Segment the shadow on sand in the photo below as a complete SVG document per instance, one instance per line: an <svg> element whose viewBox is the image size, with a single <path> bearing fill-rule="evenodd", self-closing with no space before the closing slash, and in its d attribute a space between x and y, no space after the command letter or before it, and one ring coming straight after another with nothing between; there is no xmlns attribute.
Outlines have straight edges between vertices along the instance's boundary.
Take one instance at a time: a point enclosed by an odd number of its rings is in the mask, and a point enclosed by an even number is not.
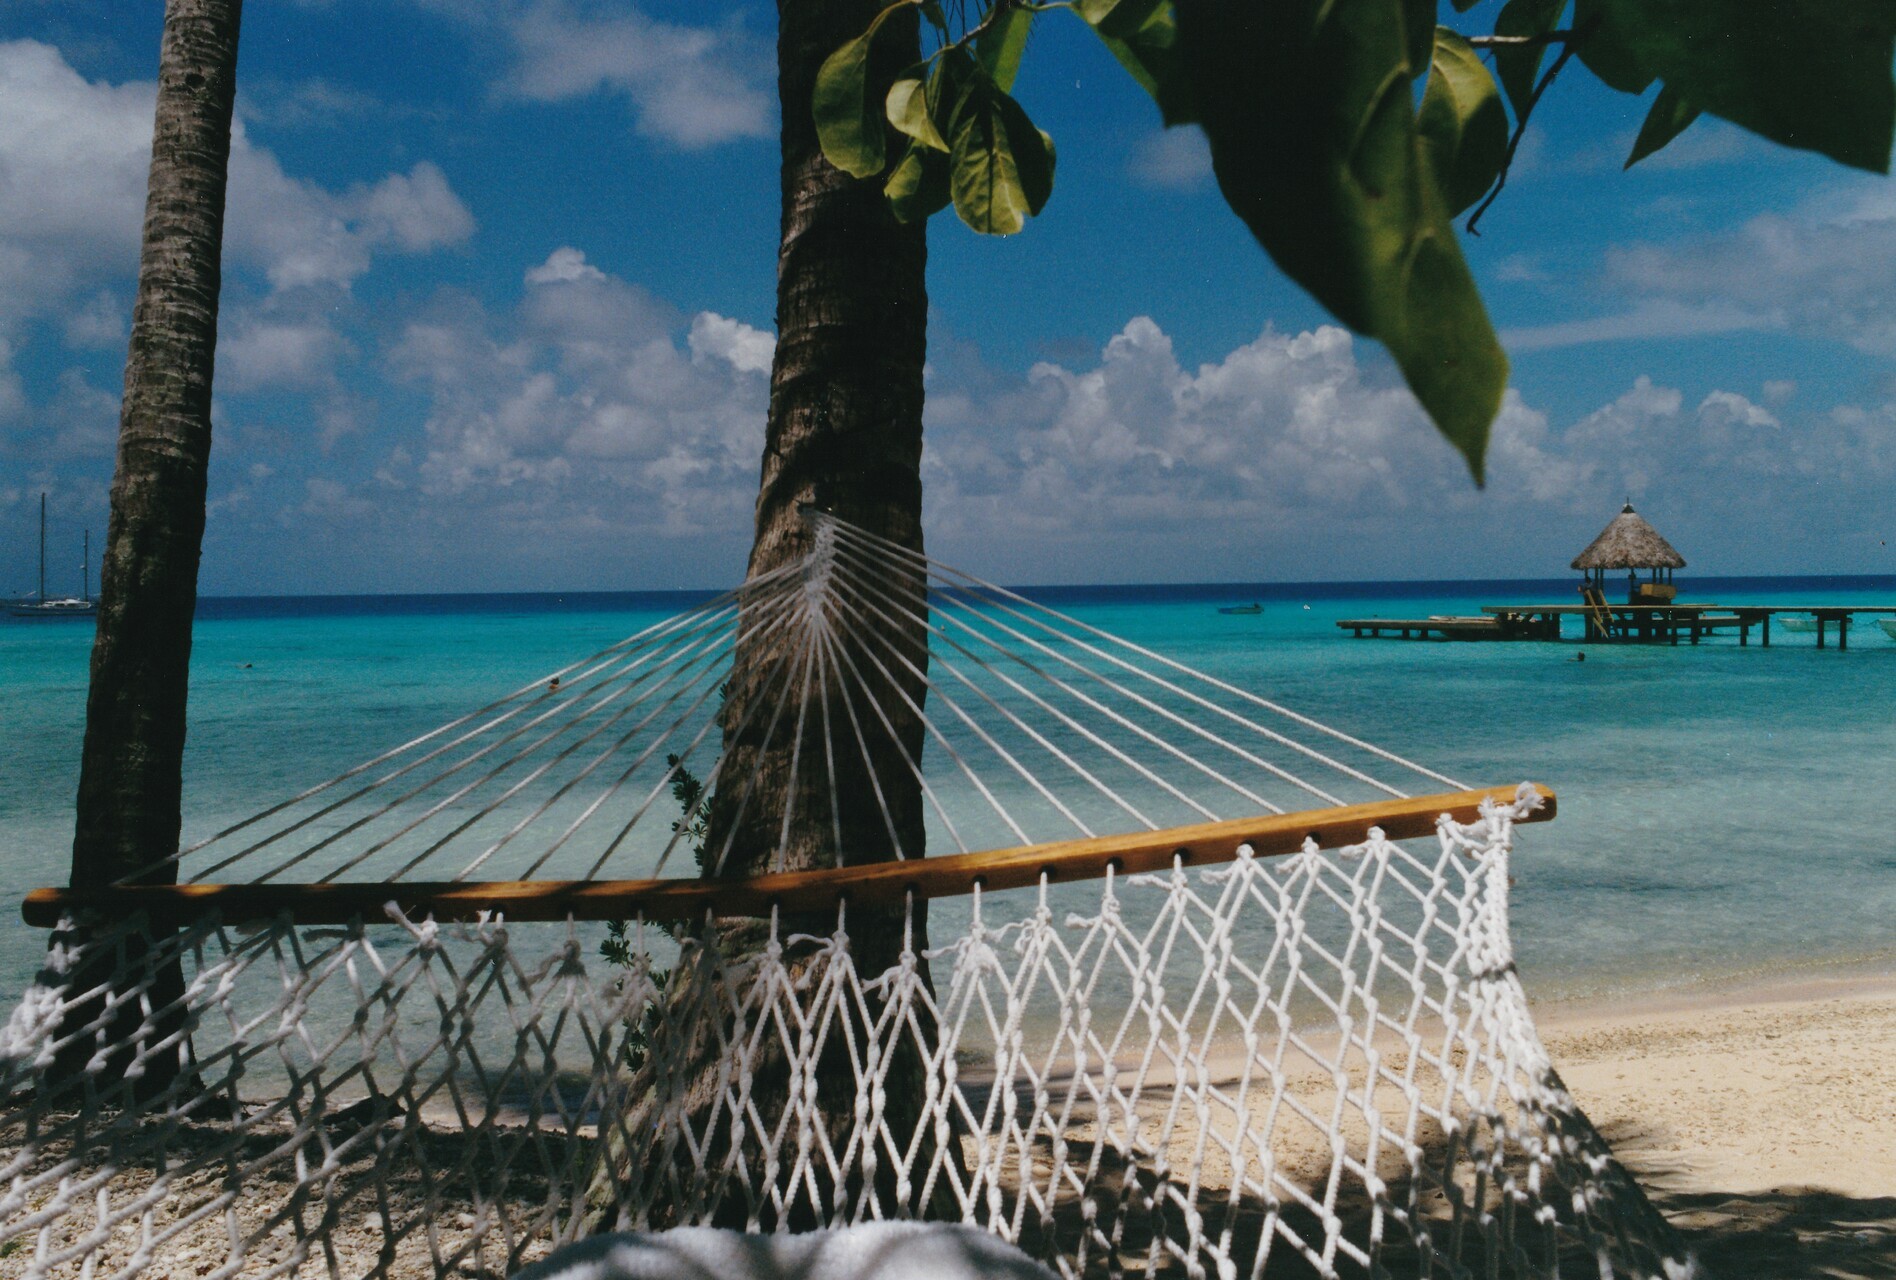
<svg viewBox="0 0 1896 1280"><path fill-rule="evenodd" d="M1653 1202L1680 1231L1708 1273L1719 1280L1896 1280L1896 1196L1856 1197L1818 1188L1792 1187L1743 1192L1706 1191L1677 1164L1654 1152L1653 1136L1635 1125L1618 1125L1605 1134L1622 1161L1636 1174Z"/></svg>

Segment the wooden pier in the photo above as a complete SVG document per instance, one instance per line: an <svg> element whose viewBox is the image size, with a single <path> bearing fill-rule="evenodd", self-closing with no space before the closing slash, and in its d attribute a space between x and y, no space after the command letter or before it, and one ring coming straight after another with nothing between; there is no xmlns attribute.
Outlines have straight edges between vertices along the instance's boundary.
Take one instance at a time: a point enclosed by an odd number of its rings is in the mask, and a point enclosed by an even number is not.
<svg viewBox="0 0 1896 1280"><path fill-rule="evenodd" d="M1493 640L1517 638L1506 633L1504 622L1496 618L1483 616L1451 616L1443 615L1417 619L1394 619L1378 618L1341 620L1336 625L1340 628L1351 629L1357 638L1389 636L1406 639L1422 640L1434 637L1458 640Z"/></svg>
<svg viewBox="0 0 1896 1280"><path fill-rule="evenodd" d="M1335 625L1359 638L1393 637L1411 639L1562 641L1566 618L1579 617L1583 624L1582 642L1594 643L1698 644L1704 636L1735 633L1741 646L1748 645L1755 629L1763 646L1772 644L1772 618L1785 614L1815 621L1816 648L1826 648L1833 633L1839 650L1847 650L1850 631L1857 615L1896 615L1896 605L1874 606L1745 605L1670 602L1630 604L1551 604L1482 606L1480 616L1433 615L1422 618L1356 618L1340 620Z"/></svg>

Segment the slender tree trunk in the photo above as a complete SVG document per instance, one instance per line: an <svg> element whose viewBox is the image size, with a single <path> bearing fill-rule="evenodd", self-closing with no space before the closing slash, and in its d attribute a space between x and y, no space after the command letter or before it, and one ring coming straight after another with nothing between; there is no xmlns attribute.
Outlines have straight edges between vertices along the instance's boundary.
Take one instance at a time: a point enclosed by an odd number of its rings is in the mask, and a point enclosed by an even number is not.
<svg viewBox="0 0 1896 1280"><path fill-rule="evenodd" d="M192 629L204 521L222 235L242 0L168 0L164 23L147 206L94 646L72 860L72 883L173 882L181 821L181 776ZM114 981L122 983L147 960L155 1007L161 1010L183 990L177 962L139 953ZM176 1076L183 1045L144 1064L139 1091L148 1093ZM107 1043L121 1043L137 1031L136 1003L98 1033ZM68 1028L98 1018L96 1002L68 1014ZM122 1073L132 1050L114 1055L102 1081ZM82 1063L96 1046L85 1036L68 1056Z"/></svg>
<svg viewBox="0 0 1896 1280"><path fill-rule="evenodd" d="M779 0L779 77L782 114L782 206L776 347L750 577L804 557L813 535L802 509L810 504L919 552L922 548L920 471L926 318L925 229L894 220L877 179L856 180L833 168L821 154L810 110L816 72L830 52L866 29L884 0ZM774 638L739 646L724 708L724 765L710 805L706 872L735 874L869 862L924 853L922 796L907 759L920 759L924 729L915 711L925 697L926 637L918 623L872 642L852 633L853 622L838 637L863 673L876 672L870 653L894 674L853 695L862 714L865 693L889 714L890 729L869 732L868 759L841 728L848 714L831 679L829 719L840 741L832 759L822 750L822 710L811 707L798 768L791 712L771 730L768 704L786 645ZM689 982L679 982L666 1023L688 1040L660 1093L681 1097L693 1130L706 1135L717 1100L718 1036L701 1024L718 1011L693 1012ZM764 1214L765 1225L809 1226L868 1192L890 1214L923 1212L917 1184L899 1206L890 1150L882 1150L872 1179L855 1170L811 1199L799 1189L784 1222ZM886 1078L884 1119L899 1149L924 1121L921 1047L910 1038L898 1047ZM904 912L863 908L847 915L849 944L859 972L872 977L895 965L905 941ZM858 1081L836 1033L817 1074L817 1103L838 1138L853 1125ZM889 21L878 38L870 81L873 101L919 56L918 20L912 12ZM767 1126L780 1115L792 1083L781 1055L769 1054L753 1068L752 1096ZM723 920L718 943L726 957L755 953L767 939L763 922ZM926 602L920 573L892 570L878 585L918 613ZM633 1178L664 1180L677 1154L654 1148L633 1160ZM721 1120L707 1147L744 1146L752 1178L760 1166L748 1140ZM836 917L780 921L779 934L833 932ZM704 1214L706 1206L683 1205L655 1215L653 1226ZM918 903L909 940L919 949L927 944L924 906ZM739 1225L742 1206L728 1199L712 1219ZM651 1116L637 1113L627 1131L650 1132ZM808 949L786 955L793 971L809 964ZM787 832L781 824L787 804L795 815Z"/></svg>

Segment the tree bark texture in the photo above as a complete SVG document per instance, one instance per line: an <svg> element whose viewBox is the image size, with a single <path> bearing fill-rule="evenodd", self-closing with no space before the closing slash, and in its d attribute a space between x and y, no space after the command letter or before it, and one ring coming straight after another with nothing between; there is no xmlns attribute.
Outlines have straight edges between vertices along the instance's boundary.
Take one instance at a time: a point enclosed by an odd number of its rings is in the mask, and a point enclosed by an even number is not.
<svg viewBox="0 0 1896 1280"><path fill-rule="evenodd" d="M163 31L148 194L91 672L71 869L73 884L117 881L174 882L181 821L181 777L193 619L204 522L222 237L242 0L168 0ZM161 997L180 981L175 964L155 977Z"/></svg>
<svg viewBox="0 0 1896 1280"><path fill-rule="evenodd" d="M777 330L768 423L749 572L751 578L803 557L813 544L805 506L827 511L917 552L922 550L920 469L927 298L925 226L895 221L877 179L856 180L831 166L820 151L811 109L816 72L830 52L867 29L884 0L779 0L779 82L783 124ZM860 635L861 619L839 619L838 641L868 682L852 694L859 716L872 698L890 717L867 732L867 754L852 739L834 675L827 688L834 762L823 750L821 697L813 693L798 766L794 707L771 728L770 705L780 698L785 642L773 636L738 646L723 711L724 763L710 802L706 870L732 874L871 862L924 854L923 798L908 761L921 759L926 635L918 622L902 623L871 640ZM897 963L904 940L904 912L863 908L847 914L849 945L861 974L877 975ZM924 1063L911 1040L898 1049L887 1079L885 1119L900 1145L922 1124ZM699 1027L685 1053L684 1110L701 1133L716 1101L718 1037ZM912 11L885 23L872 55L869 94L878 103L899 71L919 58L919 25ZM853 1122L857 1082L836 1034L818 1077L818 1101L836 1140ZM874 1193L884 1212L900 1216L927 1211L895 1189L885 1151L872 1178L855 1175L820 1194L842 1205ZM754 1096L773 1124L791 1084L786 1066L776 1058L755 1072ZM920 570L896 569L884 573L876 586L903 601L895 612L919 614L926 601ZM761 921L723 920L717 932L725 955L755 953L766 941ZM780 921L780 934L834 932L836 918ZM804 1199L782 1225L813 1226L826 1211ZM685 1027L682 1002L695 998L675 981L668 1024ZM916 903L912 941L927 946L925 904ZM653 1166L677 1158L653 1149L639 1177L663 1176ZM713 1149L747 1142L721 1123Z"/></svg>

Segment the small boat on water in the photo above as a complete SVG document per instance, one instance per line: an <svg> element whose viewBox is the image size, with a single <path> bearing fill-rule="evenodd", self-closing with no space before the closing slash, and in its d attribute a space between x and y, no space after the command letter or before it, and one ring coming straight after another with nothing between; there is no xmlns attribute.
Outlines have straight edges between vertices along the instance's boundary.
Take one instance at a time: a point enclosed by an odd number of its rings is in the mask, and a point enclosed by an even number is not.
<svg viewBox="0 0 1896 1280"><path fill-rule="evenodd" d="M1818 629L1818 620L1814 617L1780 616L1776 621L1785 631L1795 633L1815 633Z"/></svg>
<svg viewBox="0 0 1896 1280"><path fill-rule="evenodd" d="M1256 615L1264 612L1260 603L1251 603L1250 604L1220 607L1218 613L1228 615Z"/></svg>
<svg viewBox="0 0 1896 1280"><path fill-rule="evenodd" d="M1896 618L1881 618L1877 620L1879 626L1890 639L1896 640Z"/></svg>
<svg viewBox="0 0 1896 1280"><path fill-rule="evenodd" d="M12 617L33 619L89 618L96 616L96 603L89 596L89 529L86 534L82 566L82 594L78 597L47 598L45 582L46 531L46 495L42 493L40 516L40 543L39 584L37 592L32 596L10 602L6 609Z"/></svg>

